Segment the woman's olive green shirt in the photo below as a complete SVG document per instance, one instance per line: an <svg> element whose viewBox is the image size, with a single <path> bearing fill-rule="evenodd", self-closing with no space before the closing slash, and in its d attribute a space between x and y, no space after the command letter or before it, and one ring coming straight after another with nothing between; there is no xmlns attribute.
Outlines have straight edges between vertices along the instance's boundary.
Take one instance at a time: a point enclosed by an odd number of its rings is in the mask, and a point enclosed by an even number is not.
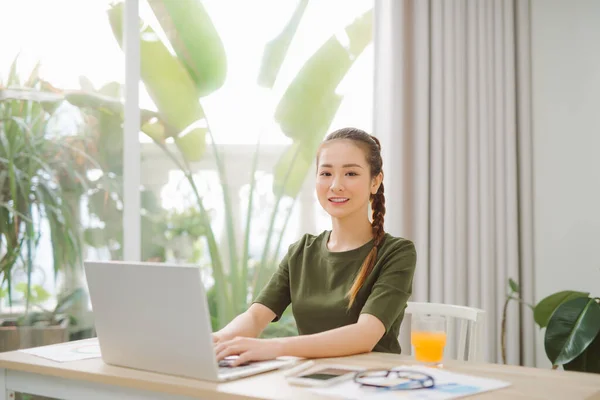
<svg viewBox="0 0 600 400"><path fill-rule="evenodd" d="M386 233L379 248L375 266L360 290L351 309L347 310L348 300L347 294L365 258L373 246L373 241L353 250L338 252L329 251L327 247L330 231L325 231L317 236L306 234L300 240L290 246L278 269L254 302L265 305L275 313L276 317L273 322L278 321L288 305L292 304L292 310L300 335L313 334L356 323L360 315L364 313L371 314L380 320L385 327L385 333L372 351L400 353L401 349L398 340L399 330L404 314L407 302L412 292L412 285L416 262L416 253L414 245L410 240L394 237Z"/></svg>

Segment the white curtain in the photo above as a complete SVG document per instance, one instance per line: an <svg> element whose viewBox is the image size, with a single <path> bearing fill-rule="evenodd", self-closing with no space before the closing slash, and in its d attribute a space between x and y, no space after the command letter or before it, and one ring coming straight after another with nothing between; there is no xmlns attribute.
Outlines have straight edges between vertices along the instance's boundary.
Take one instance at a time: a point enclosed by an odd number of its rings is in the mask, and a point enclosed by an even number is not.
<svg viewBox="0 0 600 400"><path fill-rule="evenodd" d="M386 228L390 233L412 239L417 247L418 261L412 300L448 303L482 308L487 312L485 360L492 362L501 362L501 324L509 277L520 282L523 298L531 304L533 300L532 164L530 104L529 0L376 0L375 25L375 70L374 133L383 140L387 207ZM509 364L535 365L535 329L531 311L512 302L508 309L506 351Z"/></svg>

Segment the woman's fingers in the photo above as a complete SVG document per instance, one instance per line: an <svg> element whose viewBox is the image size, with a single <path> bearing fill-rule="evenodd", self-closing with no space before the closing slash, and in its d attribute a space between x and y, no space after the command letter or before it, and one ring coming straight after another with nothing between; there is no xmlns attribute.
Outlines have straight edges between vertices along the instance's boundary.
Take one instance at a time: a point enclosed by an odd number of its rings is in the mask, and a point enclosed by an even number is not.
<svg viewBox="0 0 600 400"><path fill-rule="evenodd" d="M217 360L219 361L228 356L233 355L237 355L241 352L246 350L248 346L248 342L243 338L236 338L231 340L225 341L220 343L216 346L215 351L217 355Z"/></svg>
<svg viewBox="0 0 600 400"><path fill-rule="evenodd" d="M233 355L237 355L240 354L241 350L237 347L239 346L229 346L224 348L219 352L217 353L216 357L218 361L222 360L226 357Z"/></svg>
<svg viewBox="0 0 600 400"><path fill-rule="evenodd" d="M236 360L231 363L232 367L235 367L243 364L247 362L252 361L252 353L249 349L248 351L242 352Z"/></svg>
<svg viewBox="0 0 600 400"><path fill-rule="evenodd" d="M237 337L236 339L228 340L221 340L215 344L215 353L218 354L228 347L234 345L238 342L238 341Z"/></svg>
<svg viewBox="0 0 600 400"><path fill-rule="evenodd" d="M263 353L269 353L269 350L265 343L258 340L240 337L234 339L220 342L215 346L216 358L219 361L229 356L236 355L239 357L231 362L231 366L238 366L247 362L262 359L269 356Z"/></svg>
<svg viewBox="0 0 600 400"><path fill-rule="evenodd" d="M224 342L220 342L216 344L215 343L214 349L216 354L217 354L223 350L225 346Z"/></svg>

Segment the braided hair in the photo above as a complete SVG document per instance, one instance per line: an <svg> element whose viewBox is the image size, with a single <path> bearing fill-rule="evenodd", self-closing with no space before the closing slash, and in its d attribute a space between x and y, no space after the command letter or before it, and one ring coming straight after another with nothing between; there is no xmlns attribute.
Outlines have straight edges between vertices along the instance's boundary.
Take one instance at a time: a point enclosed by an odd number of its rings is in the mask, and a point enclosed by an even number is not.
<svg viewBox="0 0 600 400"><path fill-rule="evenodd" d="M384 227L385 204L384 187L382 182L375 194L371 194L370 198L372 213L372 231L374 239L374 245L366 257L348 293L349 299L348 308L351 308L359 291L374 267L377 256L378 247L382 242L385 234ZM368 163L370 167L370 174L372 178L378 176L382 171L381 144L377 138L359 129L353 128L343 128L331 133L325 138L324 143L334 140L344 139L352 141L364 151Z"/></svg>

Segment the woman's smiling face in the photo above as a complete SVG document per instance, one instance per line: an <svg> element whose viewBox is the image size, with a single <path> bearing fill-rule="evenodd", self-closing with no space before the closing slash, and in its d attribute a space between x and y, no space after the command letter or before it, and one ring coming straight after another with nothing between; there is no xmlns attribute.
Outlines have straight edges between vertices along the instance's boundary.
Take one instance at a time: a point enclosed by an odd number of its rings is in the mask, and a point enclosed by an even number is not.
<svg viewBox="0 0 600 400"><path fill-rule="evenodd" d="M318 155L317 169L316 190L319 202L326 212L335 218L343 219L349 216L362 215L366 216L371 195L376 193L381 179L371 179L370 167L367 162L364 151L350 140L341 139L328 142L322 146Z"/></svg>

